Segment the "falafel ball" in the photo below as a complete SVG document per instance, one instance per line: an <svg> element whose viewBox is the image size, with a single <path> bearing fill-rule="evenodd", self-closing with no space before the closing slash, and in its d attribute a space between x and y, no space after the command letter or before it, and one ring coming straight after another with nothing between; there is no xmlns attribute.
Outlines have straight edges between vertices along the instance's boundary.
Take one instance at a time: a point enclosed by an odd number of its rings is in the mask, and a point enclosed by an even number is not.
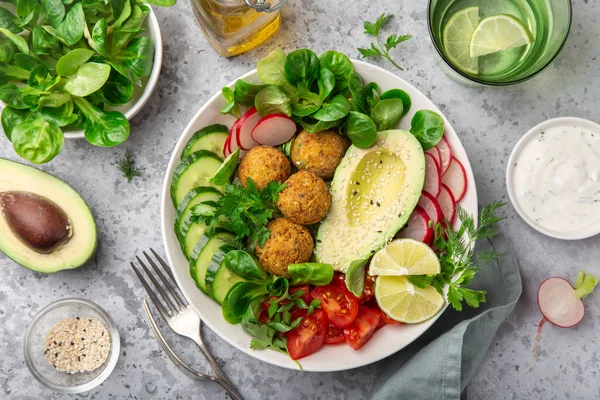
<svg viewBox="0 0 600 400"><path fill-rule="evenodd" d="M303 226L290 221L285 218L278 218L268 222L267 227L271 233L269 239L265 242L263 247L257 246L256 253L262 266L270 273L274 275L289 277L288 270L288 265L290 264L307 262L311 257L314 247L314 242L307 228Z"/></svg>
<svg viewBox="0 0 600 400"><path fill-rule="evenodd" d="M327 213L329 209L331 201L331 196L325 183L322 179L312 172L308 171L299 171L286 180L286 186L279 194L277 205L278 209L291 221L303 225L309 225L319 222Z"/></svg>
<svg viewBox="0 0 600 400"><path fill-rule="evenodd" d="M284 182L291 174L291 166L287 157L280 151L273 147L267 146L258 146L253 148L243 157L239 166L238 177L242 186L247 187L247 178L251 178L253 182L260 191L270 182L273 181Z"/></svg>
<svg viewBox="0 0 600 400"><path fill-rule="evenodd" d="M340 163L346 151L350 145L350 141L347 137L340 134L335 130L329 130L311 134L303 130L296 138L293 144L291 152L291 158L293 163L298 169L312 172L323 179L331 179L334 175L336 169Z"/></svg>

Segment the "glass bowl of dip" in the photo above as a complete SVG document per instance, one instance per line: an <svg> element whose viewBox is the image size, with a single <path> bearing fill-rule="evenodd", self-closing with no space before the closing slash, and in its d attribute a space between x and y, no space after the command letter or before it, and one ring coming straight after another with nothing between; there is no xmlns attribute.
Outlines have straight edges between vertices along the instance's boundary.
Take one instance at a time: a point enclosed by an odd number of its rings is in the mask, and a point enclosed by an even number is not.
<svg viewBox="0 0 600 400"><path fill-rule="evenodd" d="M41 310L34 318L26 329L24 339L24 353L25 363L36 380L46 387L57 392L72 394L88 391L98 386L110 375L117 363L120 351L120 339L118 329L107 312L95 303L82 299L70 298L53 302ZM92 371L72 373L62 372L54 368L45 357L45 346L46 336L53 326L64 319L77 317L82 318L95 319L103 324L110 336L110 348L105 361L97 368Z"/></svg>
<svg viewBox="0 0 600 400"><path fill-rule="evenodd" d="M521 138L510 155L506 174L507 188L510 200L518 214L533 228L550 237L567 240L584 239L600 233L600 125L588 120L572 117L562 117L545 121L534 127Z"/></svg>

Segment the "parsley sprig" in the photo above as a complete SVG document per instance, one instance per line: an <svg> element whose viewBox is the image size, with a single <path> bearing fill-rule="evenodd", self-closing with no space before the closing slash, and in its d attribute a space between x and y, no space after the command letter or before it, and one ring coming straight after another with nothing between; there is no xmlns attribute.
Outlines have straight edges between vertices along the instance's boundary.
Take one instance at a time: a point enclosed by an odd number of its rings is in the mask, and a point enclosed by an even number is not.
<svg viewBox="0 0 600 400"><path fill-rule="evenodd" d="M124 156L117 161L117 166L129 183L134 177L141 177L141 171L139 167L135 167L135 161L131 149L127 148L125 152Z"/></svg>
<svg viewBox="0 0 600 400"><path fill-rule="evenodd" d="M250 348L253 350L271 349L280 352L284 354L288 354L287 345L287 336L276 335L280 332L284 333L295 329L302 321L303 317L298 317L292 321L291 310L295 307L302 309L307 309L307 315L314 313L315 309L320 308L320 300L313 300L309 305L300 297L305 294L305 290L299 290L294 293L289 293L289 283L284 277L278 277L272 282L266 285L267 291L272 295L269 301L269 305L267 309L268 319L266 323L260 322L259 317L262 311L262 304L265 298L258 298L251 303L241 322L242 329L251 336ZM296 362L301 369L300 363Z"/></svg>
<svg viewBox="0 0 600 400"><path fill-rule="evenodd" d="M479 307L480 303L485 302L486 290L475 290L468 287L478 271L481 263L486 261L497 260L501 255L494 251L480 251L475 255L474 250L474 245L477 240L491 238L497 235L497 223L506 218L495 213L507 203L501 202L494 202L483 207L480 214L479 226L475 228L475 220L464 210L459 208L457 211L461 224L460 230L455 231L440 224L436 227L436 236L434 246L439 250L441 270L440 274L432 276L410 276L410 281L417 286L423 288L432 285L442 295L445 285L449 285L447 299L456 311L462 311L463 301L473 308Z"/></svg>
<svg viewBox="0 0 600 400"><path fill-rule="evenodd" d="M400 70L404 69L396 63L391 57L389 52L403 42L408 40L413 36L409 35L401 35L393 34L387 37L383 43L380 37L380 31L388 22L392 17L392 15L383 13L378 18L374 24L368 21L364 21L364 33L375 38L377 43L371 43L370 48L357 48L364 58L373 57L384 57L390 61L394 66Z"/></svg>
<svg viewBox="0 0 600 400"><path fill-rule="evenodd" d="M204 202L193 207L191 221L196 222L202 222L208 226L207 234L212 235L218 226L222 226L235 234L237 240L243 240L248 237L262 247L270 235L270 231L266 226L268 222L276 211L275 203L277 202L279 192L284 188L285 184L272 181L262 190L258 189L249 177L246 186L231 184L226 185L224 194L217 202Z"/></svg>

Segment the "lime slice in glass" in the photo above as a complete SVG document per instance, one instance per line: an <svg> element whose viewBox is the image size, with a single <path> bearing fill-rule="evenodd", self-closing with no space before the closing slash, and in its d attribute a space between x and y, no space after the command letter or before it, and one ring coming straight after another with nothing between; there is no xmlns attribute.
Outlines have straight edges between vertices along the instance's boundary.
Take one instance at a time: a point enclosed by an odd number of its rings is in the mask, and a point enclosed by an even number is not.
<svg viewBox="0 0 600 400"><path fill-rule="evenodd" d="M380 276L376 278L375 287L375 294L376 300L381 310L386 313L389 317L400 322L410 324L419 323L427 320L438 314L445 304L444 298L433 286L429 286L423 289L417 287L410 283L407 277L401 276Z"/></svg>
<svg viewBox="0 0 600 400"><path fill-rule="evenodd" d="M479 21L479 11L478 7L469 7L455 13L450 19L444 28L443 35L443 44L445 51L447 57L455 66L468 73L473 74L478 74L478 59L470 57L469 52L469 48L471 41L471 37Z"/></svg>
<svg viewBox="0 0 600 400"><path fill-rule="evenodd" d="M231 153L223 162L212 178L209 179L209 182L221 186L230 183L232 177L236 169L239 157L240 149L238 148L235 152Z"/></svg>
<svg viewBox="0 0 600 400"><path fill-rule="evenodd" d="M434 251L427 245L419 241L412 239L398 239L389 243L375 254L371 262L369 269L370 275L400 276L407 275L417 275L440 274L440 263L438 258Z"/></svg>
<svg viewBox="0 0 600 400"><path fill-rule="evenodd" d="M479 23L472 34L469 49L470 57L478 57L504 50L518 47L529 44L534 40L533 36L526 27L523 22L511 15L503 14L483 18Z"/></svg>

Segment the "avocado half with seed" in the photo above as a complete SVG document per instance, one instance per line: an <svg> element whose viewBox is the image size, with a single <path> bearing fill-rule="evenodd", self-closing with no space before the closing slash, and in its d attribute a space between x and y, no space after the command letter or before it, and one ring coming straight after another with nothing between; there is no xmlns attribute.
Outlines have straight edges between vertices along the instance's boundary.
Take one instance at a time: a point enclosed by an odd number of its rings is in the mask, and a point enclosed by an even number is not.
<svg viewBox="0 0 600 400"><path fill-rule="evenodd" d="M406 224L420 198L425 178L425 160L422 146L410 132L401 130L391 130L378 133L376 142L370 148L362 149L351 146L336 170L331 187L332 202L328 215L320 226L316 239L315 256L318 262L331 264L336 271L346 272L351 263L357 260L366 260L393 238L396 233Z"/></svg>
<svg viewBox="0 0 600 400"><path fill-rule="evenodd" d="M21 265L32 270L44 273L51 273L66 269L74 269L86 263L92 256L96 248L97 240L96 225L89 207L77 192L63 181L49 174L26 165L0 158L0 251Z"/></svg>

